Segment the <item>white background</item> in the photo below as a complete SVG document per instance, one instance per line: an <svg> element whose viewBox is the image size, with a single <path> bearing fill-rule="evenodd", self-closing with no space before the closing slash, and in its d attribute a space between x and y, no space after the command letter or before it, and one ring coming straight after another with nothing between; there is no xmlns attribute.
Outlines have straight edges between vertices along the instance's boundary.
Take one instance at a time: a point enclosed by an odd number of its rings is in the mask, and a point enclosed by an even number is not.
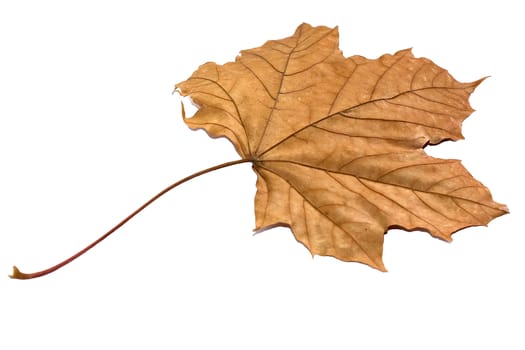
<svg viewBox="0 0 525 350"><path fill-rule="evenodd" d="M525 315L523 204L523 63L523 13L509 1L472 2L334 1L221 1L85 1L2 1L0 7L0 286L0 349L475 349L524 349ZM204 132L190 131L181 120L179 95L171 95L175 83L187 79L198 66L207 61L223 63L234 59L238 51L291 35L301 22L339 27L341 48L345 55L359 54L371 58L412 46L415 55L430 58L463 82L490 75L470 98L476 112L464 122L464 141L442 144L427 151L436 156L461 159L473 175L491 189L494 199L508 205L511 213L483 227L470 228L455 234L451 245L421 232L390 231L385 237L384 260L389 272L383 274L364 265L311 256L286 228L275 229L252 236L255 177L248 163L210 174L177 188L88 254L58 272L34 281L17 281L6 278L14 263L27 273L53 265L93 240L162 188L180 178L203 168L238 158L227 139L210 140Z"/></svg>

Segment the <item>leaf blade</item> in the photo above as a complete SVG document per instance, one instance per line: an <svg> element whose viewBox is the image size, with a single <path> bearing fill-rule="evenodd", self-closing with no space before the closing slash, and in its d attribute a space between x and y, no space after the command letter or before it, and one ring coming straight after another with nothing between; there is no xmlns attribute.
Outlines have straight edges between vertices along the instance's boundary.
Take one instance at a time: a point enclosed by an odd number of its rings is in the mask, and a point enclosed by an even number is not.
<svg viewBox="0 0 525 350"><path fill-rule="evenodd" d="M177 85L183 96L190 95L201 107L194 117L184 120L192 128L203 128L213 137L225 136L231 140L241 157L252 161L257 177L257 192L255 198L256 231L279 225L289 226L296 238L314 254L333 256L341 260L362 262L380 270L385 270L382 260L383 236L390 227L424 230L443 240L450 240L453 233L465 227L486 224L495 218L508 212L506 206L493 201L489 190L472 176L457 160L447 160L430 157L422 149L427 145L463 138L461 124L473 111L468 98L483 79L468 83L458 82L445 70L428 59L414 57L410 49L372 59L356 56L345 58L339 49L337 28L318 27L302 24L292 36L279 40L270 40L260 47L242 51L235 61L221 66L211 63L201 66L190 79Z"/></svg>

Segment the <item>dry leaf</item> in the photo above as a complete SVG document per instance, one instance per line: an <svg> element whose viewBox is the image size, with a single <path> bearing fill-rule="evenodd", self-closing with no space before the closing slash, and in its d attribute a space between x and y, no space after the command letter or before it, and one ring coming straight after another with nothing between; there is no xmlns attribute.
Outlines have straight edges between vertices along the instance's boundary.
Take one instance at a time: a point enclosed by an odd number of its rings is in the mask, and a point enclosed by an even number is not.
<svg viewBox="0 0 525 350"><path fill-rule="evenodd" d="M213 137L228 137L242 158L204 169L179 180L162 190L100 237L74 255L51 267L34 273L23 273L14 265L11 279L30 279L47 275L70 263L100 243L160 197L187 181L216 170L250 161L258 177L255 201L256 231L279 225L289 226L297 239L314 254L332 256L342 260L362 262L383 271L382 252L384 235L389 228L400 227L409 230L424 230L443 240L450 240L453 232L469 226L485 225L494 218L509 212L506 206L493 201L488 189L472 177L459 161L432 158L421 149L426 145L462 138L461 123L472 111L468 97L481 82L461 83L452 78L448 72L426 58L414 58L409 49L371 61L358 55L345 59L338 47L338 31L333 29L302 24L291 37L266 43L262 47L243 51L236 61L220 66L214 63L203 64L187 81L175 85L183 96L190 96L200 108L193 117L183 119L191 129L204 129Z"/></svg>
<svg viewBox="0 0 525 350"><path fill-rule="evenodd" d="M462 139L461 123L473 111L468 102L469 96L481 81L460 84L446 71L425 58L414 58L410 50L404 50L372 60L359 56L345 58L338 47L338 30L301 24L292 37L267 42L261 47L243 51L234 62L223 65L208 63L201 66L188 80L176 85L183 96L190 96L200 109L193 117L183 119L191 129L205 129L211 137L225 136L231 141L242 158L251 160L258 177L255 201L256 231L279 225L289 226L296 238L314 254L332 256L345 261L358 261L384 271L382 256L384 233L391 227L424 230L443 240L450 240L453 232L469 226L485 225L494 218L507 213L507 207L493 201L488 189L472 177L458 160L437 159L426 155L422 148L427 144L437 144L445 140Z"/></svg>

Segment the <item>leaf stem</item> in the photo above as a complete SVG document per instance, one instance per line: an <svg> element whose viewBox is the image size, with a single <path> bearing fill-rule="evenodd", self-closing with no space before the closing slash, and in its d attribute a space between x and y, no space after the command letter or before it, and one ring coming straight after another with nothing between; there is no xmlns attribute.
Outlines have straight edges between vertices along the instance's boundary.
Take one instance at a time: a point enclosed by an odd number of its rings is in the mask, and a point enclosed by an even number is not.
<svg viewBox="0 0 525 350"><path fill-rule="evenodd" d="M75 254L61 262L51 267L44 270L32 273L23 273L15 266L13 266L13 273L8 277L15 279L31 279L41 277L53 272L61 268L81 256L101 242L129 221L143 210L162 196L176 187L190 180L205 174L224 168L243 163L252 162L254 161L251 159L240 159L238 160L224 163L196 172L170 185L155 195L108 231L103 235L93 242Z"/></svg>

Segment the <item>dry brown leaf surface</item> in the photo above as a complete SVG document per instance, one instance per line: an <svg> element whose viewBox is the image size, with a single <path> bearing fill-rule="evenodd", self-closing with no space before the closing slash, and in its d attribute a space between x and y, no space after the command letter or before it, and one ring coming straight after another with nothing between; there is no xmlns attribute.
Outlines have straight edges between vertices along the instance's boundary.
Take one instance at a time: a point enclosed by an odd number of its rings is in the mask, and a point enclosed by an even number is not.
<svg viewBox="0 0 525 350"><path fill-rule="evenodd" d="M461 123L473 111L467 99L481 81L469 83L459 83L447 71L425 58L415 58L409 49L372 60L360 56L344 57L339 49L337 28L315 27L303 23L290 38L269 41L260 47L242 51L235 61L221 65L206 62L187 80L176 85L182 95L190 97L200 108L193 117L183 119L191 129L204 129L213 137L228 137L242 158L251 160L257 176L257 191L255 199L256 230L261 230L277 225L289 226L298 241L304 244L312 254L332 256L345 261L358 261L384 271L382 256L384 233L391 227L401 227L408 230L422 229L443 240L450 240L453 232L469 226L485 225L494 218L507 212L507 207L492 200L489 190L471 176L458 160L439 159L428 156L422 149L425 145L461 139Z"/></svg>

